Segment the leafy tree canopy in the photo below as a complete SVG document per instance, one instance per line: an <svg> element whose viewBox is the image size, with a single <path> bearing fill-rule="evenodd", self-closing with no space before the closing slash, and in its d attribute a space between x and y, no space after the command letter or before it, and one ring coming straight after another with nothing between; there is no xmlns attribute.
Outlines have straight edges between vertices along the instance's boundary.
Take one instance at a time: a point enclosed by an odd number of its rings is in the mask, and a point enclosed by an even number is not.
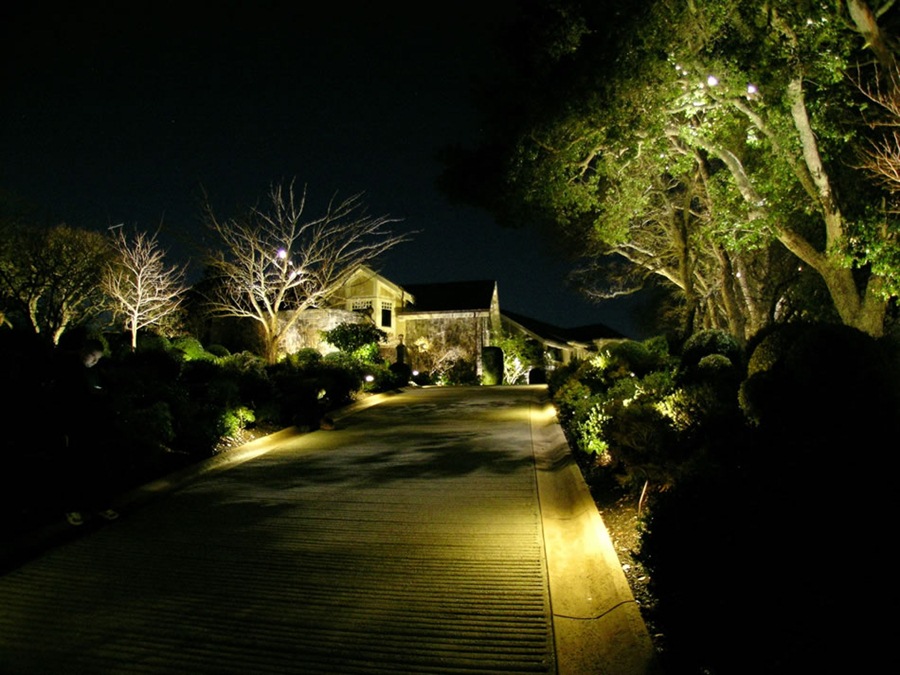
<svg viewBox="0 0 900 675"><path fill-rule="evenodd" d="M624 272L599 269L600 298L632 290L654 275L677 287L685 300L688 329L724 327L745 335L776 319L798 271L812 271L819 277L841 321L877 336L882 332L887 304L893 300L898 227L895 214L885 210L885 190L859 170L858 148L876 130L865 122L870 100L860 94L878 76L889 77L896 65L890 39L898 21L892 1L692 0L687 2L601 3L562 0L552 3L525 3L517 49L508 49L510 71L493 94L503 104L486 107L489 137L479 148L448 150L443 185L448 194L490 208L503 223L535 223L548 227L578 255L592 262L609 255L625 261ZM479 166L491 174L486 181L477 172Z"/></svg>

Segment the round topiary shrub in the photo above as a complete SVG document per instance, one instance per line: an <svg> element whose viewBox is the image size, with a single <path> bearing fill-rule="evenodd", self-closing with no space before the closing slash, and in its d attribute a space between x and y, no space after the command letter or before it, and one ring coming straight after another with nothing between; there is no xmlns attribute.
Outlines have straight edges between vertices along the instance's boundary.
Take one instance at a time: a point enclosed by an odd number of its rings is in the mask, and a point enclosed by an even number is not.
<svg viewBox="0 0 900 675"><path fill-rule="evenodd" d="M735 337L721 329L709 329L694 333L685 343L682 350L681 361L682 368L687 370L697 366L702 358L710 355L717 354L725 357L735 365L740 364L743 353L742 347Z"/></svg>
<svg viewBox="0 0 900 675"><path fill-rule="evenodd" d="M619 341L608 346L606 350L610 363L606 370L612 370L618 368L632 376L642 377L651 372L665 367L668 355L664 341L655 339L643 342L628 340Z"/></svg>
<svg viewBox="0 0 900 675"><path fill-rule="evenodd" d="M747 362L747 377L751 376L759 372L769 370L781 360L787 348L801 335L808 330L811 324L795 322L784 324L771 324L751 337L746 346Z"/></svg>
<svg viewBox="0 0 900 675"><path fill-rule="evenodd" d="M888 355L877 340L859 330L839 324L815 324L786 332L781 338L773 337L760 343L755 351L768 350L764 357L752 358L755 371L741 386L741 403L754 421L780 436L800 439L811 448L819 442L821 452L826 447L836 450L842 444L878 443L877 438L894 434L898 412L898 389ZM757 369L764 363L769 366L766 370Z"/></svg>
<svg viewBox="0 0 900 675"><path fill-rule="evenodd" d="M219 344L212 344L207 347L207 352L218 358L224 358L230 356L231 352L224 346Z"/></svg>

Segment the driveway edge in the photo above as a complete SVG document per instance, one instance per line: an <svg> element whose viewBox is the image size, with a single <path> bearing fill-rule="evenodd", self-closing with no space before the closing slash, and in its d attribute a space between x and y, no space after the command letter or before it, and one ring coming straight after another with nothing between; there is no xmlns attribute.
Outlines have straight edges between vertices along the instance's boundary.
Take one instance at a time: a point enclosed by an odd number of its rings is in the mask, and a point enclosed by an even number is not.
<svg viewBox="0 0 900 675"><path fill-rule="evenodd" d="M558 670L561 675L648 675L660 672L652 642L604 524L556 417L555 409L548 400L533 409L531 418L538 490L544 533Z"/></svg>

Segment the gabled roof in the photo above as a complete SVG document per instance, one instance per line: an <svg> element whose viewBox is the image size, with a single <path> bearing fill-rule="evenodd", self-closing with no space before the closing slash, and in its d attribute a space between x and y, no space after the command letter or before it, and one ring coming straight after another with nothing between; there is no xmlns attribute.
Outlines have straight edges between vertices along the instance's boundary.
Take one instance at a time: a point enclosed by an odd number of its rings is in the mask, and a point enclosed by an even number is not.
<svg viewBox="0 0 900 675"><path fill-rule="evenodd" d="M565 330L557 326L550 324L513 312L505 310L501 310L501 315L517 324L526 330L541 338L561 343L567 343L570 339Z"/></svg>
<svg viewBox="0 0 900 675"><path fill-rule="evenodd" d="M359 265L350 275L348 278L348 282L353 280L356 277L362 277L368 280L369 279L375 278L381 283L390 288L399 295L403 293L405 289L399 286L399 285L383 276L368 265Z"/></svg>
<svg viewBox="0 0 900 675"><path fill-rule="evenodd" d="M612 329L602 324L596 324L572 328L563 328L550 324L513 312L502 309L501 313L524 328L545 339L565 343L569 342L591 344L594 340L607 339L624 339L623 335Z"/></svg>
<svg viewBox="0 0 900 675"><path fill-rule="evenodd" d="M497 282L490 280L479 280L469 281L422 284L402 284L403 288L416 299L414 304L406 310L417 312L468 311L490 310Z"/></svg>

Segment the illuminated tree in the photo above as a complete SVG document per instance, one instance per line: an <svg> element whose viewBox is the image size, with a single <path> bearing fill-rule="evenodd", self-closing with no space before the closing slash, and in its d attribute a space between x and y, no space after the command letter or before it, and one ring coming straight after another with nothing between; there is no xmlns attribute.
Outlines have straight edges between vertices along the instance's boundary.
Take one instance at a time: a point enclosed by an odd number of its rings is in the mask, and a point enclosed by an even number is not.
<svg viewBox="0 0 900 675"><path fill-rule="evenodd" d="M282 339L307 309L321 306L360 265L368 264L407 238L385 229L387 225L396 221L386 216L370 216L359 194L340 201L330 200L321 216L306 217L306 190L296 194L293 182L287 185L275 184L270 188L267 205L254 207L242 216L226 219L219 219L208 204L206 211L209 225L223 246L222 250L212 252L208 263L214 281L207 299L214 316L252 319L261 328L266 361L276 363Z"/></svg>
<svg viewBox="0 0 900 675"><path fill-rule="evenodd" d="M895 198L900 197L900 87L883 87L879 81L874 88L865 90L866 96L881 109L882 114L870 124L876 128L886 128L886 133L876 140L872 141L863 151L864 158L863 167L873 175ZM900 80L900 68L893 77Z"/></svg>
<svg viewBox="0 0 900 675"><path fill-rule="evenodd" d="M55 346L68 328L87 323L103 310L103 295L101 285L102 272L110 258L111 252L107 239L103 235L62 224L49 229L17 225L5 226L0 249L0 282L2 294L9 308L26 318L35 334L45 337Z"/></svg>
<svg viewBox="0 0 900 675"><path fill-rule="evenodd" d="M491 344L501 349L503 356L503 382L507 384L527 384L528 376L533 367L544 367L544 353L540 343L519 332L511 331L502 331L499 335L495 335L491 340Z"/></svg>
<svg viewBox="0 0 900 675"><path fill-rule="evenodd" d="M868 237L862 237L852 240L854 254L884 279L884 292L894 297L900 296L900 247L896 246L900 235L897 221L900 216L900 69L895 65L887 65L881 70L888 75L877 78L875 82L860 88L865 97L874 104L874 111L866 119L874 134L863 145L860 153L862 157L860 166L890 195L885 199L883 219L874 223Z"/></svg>
<svg viewBox="0 0 900 675"><path fill-rule="evenodd" d="M877 216L866 190L850 188L863 177L850 175L844 167L855 120L849 118L847 112L858 108L850 95L846 73L863 55L853 46L859 43L844 25L831 3L813 3L803 8L791 3L767 3L748 8L736 3L722 16L705 3L699 3L695 11L672 17L699 39L685 40L670 58L683 94L673 100L684 110L673 119L666 132L721 163L724 169L717 191L723 201L732 200L730 233L747 231L747 243L771 236L820 276L842 321L875 336L882 334L887 302L883 275L868 267L861 276L853 271L853 263L866 264L851 253L851 243L861 237L867 239ZM737 238L736 246L748 245Z"/></svg>
<svg viewBox="0 0 900 675"><path fill-rule="evenodd" d="M150 236L143 232L137 232L130 240L120 227L112 236L112 246L116 256L106 267L102 281L103 288L115 317L122 320L126 329L131 335L131 346L133 351L137 346L137 334L140 329L160 324L178 311L186 288L183 283L185 267L167 266L165 262L165 251L159 248L156 234Z"/></svg>
<svg viewBox="0 0 900 675"><path fill-rule="evenodd" d="M873 78L872 54L882 72L893 72L894 57L885 22L892 1L702 0L638 3L633 10L613 1L601 10L593 3L572 0L538 24L545 57L534 70L548 91L497 145L503 158L502 200L519 203L513 212L543 219L590 256L612 255L627 262L628 274L602 278L599 291L608 295L632 290L651 274L680 289L689 312L699 318L688 329L721 325L745 336L777 317L793 278L814 273L841 321L875 336L882 335L887 306L895 299L899 260L896 218L881 208L886 191L853 166L853 151L864 130L865 102L847 74L856 71Z"/></svg>

